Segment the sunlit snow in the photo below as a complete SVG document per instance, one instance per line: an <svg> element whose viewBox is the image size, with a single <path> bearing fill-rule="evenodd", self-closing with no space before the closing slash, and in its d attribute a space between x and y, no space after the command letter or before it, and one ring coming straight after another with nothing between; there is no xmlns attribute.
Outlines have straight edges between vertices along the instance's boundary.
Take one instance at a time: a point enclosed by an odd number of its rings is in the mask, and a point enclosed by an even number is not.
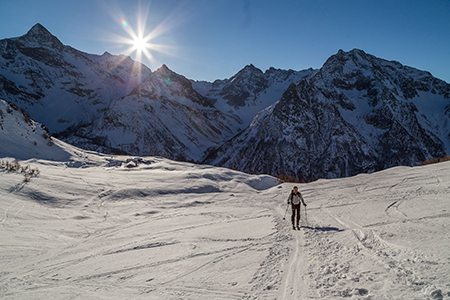
<svg viewBox="0 0 450 300"><path fill-rule="evenodd" d="M450 162L420 167L399 167L371 174L364 174L344 179L324 180L298 185L308 206L302 210L302 227L300 231L290 229L289 210L285 221L286 201L293 183L280 184L272 177L264 175L250 175L228 169L172 161L159 157L132 157L104 155L80 150L56 140L50 145L35 124L24 124L18 111L9 112L3 111L0 133L0 160L13 161L16 151L20 156L20 164L39 169L40 175L26 182L22 174L0 170L0 298L5 299L373 299L441 299L449 297L450 252L449 227Z"/></svg>

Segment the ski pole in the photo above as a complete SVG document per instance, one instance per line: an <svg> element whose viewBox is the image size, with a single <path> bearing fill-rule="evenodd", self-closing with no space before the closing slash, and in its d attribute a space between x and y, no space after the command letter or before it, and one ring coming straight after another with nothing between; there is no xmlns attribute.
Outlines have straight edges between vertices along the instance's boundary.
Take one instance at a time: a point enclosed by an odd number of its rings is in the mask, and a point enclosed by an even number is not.
<svg viewBox="0 0 450 300"><path fill-rule="evenodd" d="M288 203L286 208L285 215L284 215L283 219L284 221L289 207L289 203Z"/></svg>
<svg viewBox="0 0 450 300"><path fill-rule="evenodd" d="M307 215L307 212L306 205L305 206L305 220L308 225Z"/></svg>

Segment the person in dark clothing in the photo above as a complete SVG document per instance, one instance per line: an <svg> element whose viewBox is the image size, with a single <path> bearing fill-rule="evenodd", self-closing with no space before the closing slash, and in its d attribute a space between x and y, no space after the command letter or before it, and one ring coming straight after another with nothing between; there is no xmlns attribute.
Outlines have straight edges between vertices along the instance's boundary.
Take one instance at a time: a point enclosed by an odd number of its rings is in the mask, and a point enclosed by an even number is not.
<svg viewBox="0 0 450 300"><path fill-rule="evenodd" d="M291 218L293 229L299 229L300 215L300 210L301 202L305 207L307 206L305 203L303 198L301 194L298 190L298 186L294 186L294 187L288 199L288 204L292 204L292 214Z"/></svg>

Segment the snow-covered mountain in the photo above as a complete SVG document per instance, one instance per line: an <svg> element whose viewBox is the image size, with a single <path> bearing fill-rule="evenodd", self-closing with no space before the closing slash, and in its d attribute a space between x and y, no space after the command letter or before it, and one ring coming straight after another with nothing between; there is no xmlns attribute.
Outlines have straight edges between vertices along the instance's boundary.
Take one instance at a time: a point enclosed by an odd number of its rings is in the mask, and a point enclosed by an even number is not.
<svg viewBox="0 0 450 300"><path fill-rule="evenodd" d="M198 92L207 97L215 100L215 107L224 112L232 113L240 117L245 126L249 125L254 116L260 111L271 105L279 99L290 84L304 78L308 78L314 74L317 70L311 69L299 71L276 69L272 67L263 72L252 64L246 66L231 78L222 80L217 80L213 82L193 81L193 86Z"/></svg>
<svg viewBox="0 0 450 300"><path fill-rule="evenodd" d="M73 135L67 139L70 143L81 147L104 152L115 152L130 153L140 155L158 155L173 159L182 160L199 161L207 155L207 151L220 145L226 140L233 136L241 122L237 116L223 113L215 108L211 100L201 95L193 89L191 81L182 76L175 73L163 65L128 95L113 101L102 117L85 127L81 128Z"/></svg>
<svg viewBox="0 0 450 300"><path fill-rule="evenodd" d="M381 59L356 49L349 52L340 51L329 58L320 70L311 69L299 71L270 68L264 72L250 64L228 79L205 82L194 81L172 71L165 64L155 72L125 56L87 54L64 45L41 25L37 23L28 33L18 38L0 40L0 97L28 111L31 116L67 142L85 149L109 153L123 153L137 155L160 155L172 159L194 161L235 168L246 172L291 175L307 181L319 178L334 178L379 170L398 165L415 165L421 161L450 153L450 88L448 83L433 77L430 73L405 66L397 62Z"/></svg>
<svg viewBox="0 0 450 300"><path fill-rule="evenodd" d="M153 73L146 67L125 56L113 56L107 53L101 56L88 54L64 45L41 25L37 24L22 37L0 41L0 97L25 109L32 117L48 127L50 132L73 144L86 149L111 153L122 153L165 156L173 159L197 161L204 159L211 149L216 148L246 127L257 112L276 101L289 83L311 75L314 70L300 71L269 69L264 73L250 64L231 78L213 83L194 82L172 71L165 65Z"/></svg>
<svg viewBox="0 0 450 300"><path fill-rule="evenodd" d="M267 109L258 114L247 129L212 153L205 162L234 168L251 173L286 174L308 181L320 178L333 178L352 175L362 172L370 172L398 165L414 165L432 157L441 157L450 152L450 84L435 78L430 73L405 66L397 62L384 60L355 49L349 52L340 51L328 59L321 69L311 77L290 85L280 100Z"/></svg>
<svg viewBox="0 0 450 300"><path fill-rule="evenodd" d="M102 56L85 53L63 44L45 28L40 24L36 24L22 37L0 40L0 98L16 104L30 113L32 118L44 124L51 133L61 132L69 128L92 122L101 116L113 100L129 94L137 85L150 76L151 72L147 67L123 55L114 56L106 52Z"/></svg>
<svg viewBox="0 0 450 300"><path fill-rule="evenodd" d="M84 149L98 150L103 152L124 153L139 155L158 155L177 160L201 161L213 150L245 128L255 113L271 104L280 97L286 85L301 78L310 76L314 70L300 72L269 69L264 73L253 66L247 66L230 79L211 83L191 81L163 65L138 86L128 95L113 101L102 117L80 129L65 140Z"/></svg>

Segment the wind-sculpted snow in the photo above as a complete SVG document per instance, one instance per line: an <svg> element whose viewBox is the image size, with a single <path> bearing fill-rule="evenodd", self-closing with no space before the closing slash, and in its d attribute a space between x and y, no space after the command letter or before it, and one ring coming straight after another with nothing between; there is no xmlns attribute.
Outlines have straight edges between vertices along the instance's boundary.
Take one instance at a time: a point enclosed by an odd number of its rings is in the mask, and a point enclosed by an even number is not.
<svg viewBox="0 0 450 300"><path fill-rule="evenodd" d="M314 260L308 267L313 281L312 286L318 287L321 299L333 299L353 296L384 299L423 298L438 299L438 295L448 294L448 288L442 285L445 275L449 270L449 262L445 260L449 253L448 246L450 241L444 231L448 230L448 222L450 215L446 207L449 203L447 190L450 185L450 178L447 171L448 163L426 168L420 167L412 168L399 167L370 175L361 175L348 179L317 182L309 186L316 194L316 209L311 208L309 212L314 215L319 225L327 221L344 230L339 233L331 232L323 234L315 230L306 230L305 243L306 252L315 254ZM321 186L320 192L315 188ZM375 288L377 295L373 294Z"/></svg>

